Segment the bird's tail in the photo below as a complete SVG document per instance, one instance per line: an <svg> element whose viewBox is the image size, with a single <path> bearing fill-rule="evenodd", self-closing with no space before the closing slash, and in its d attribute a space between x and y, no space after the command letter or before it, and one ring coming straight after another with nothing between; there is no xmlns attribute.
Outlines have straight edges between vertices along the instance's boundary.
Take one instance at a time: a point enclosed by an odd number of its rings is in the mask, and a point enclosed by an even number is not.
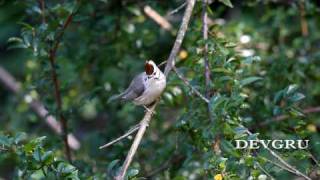
<svg viewBox="0 0 320 180"><path fill-rule="evenodd" d="M112 95L107 101L107 103L109 103L122 97L122 94L115 94L117 95Z"/></svg>

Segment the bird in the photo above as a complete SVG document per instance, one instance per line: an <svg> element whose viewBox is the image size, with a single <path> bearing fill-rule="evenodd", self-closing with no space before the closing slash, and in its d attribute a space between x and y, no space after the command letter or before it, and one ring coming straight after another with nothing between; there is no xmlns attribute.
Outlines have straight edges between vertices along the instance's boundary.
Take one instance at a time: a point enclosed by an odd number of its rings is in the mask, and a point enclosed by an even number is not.
<svg viewBox="0 0 320 180"><path fill-rule="evenodd" d="M148 111L149 111L148 107L152 104L160 97L166 86L166 77L163 73L157 66L154 62L153 60L146 60L144 68L144 72L141 73L135 76L131 82L128 88L123 92L117 95L114 95L109 98L108 102L112 102L112 101L117 100L126 101L124 102L132 101L134 105L142 106Z"/></svg>

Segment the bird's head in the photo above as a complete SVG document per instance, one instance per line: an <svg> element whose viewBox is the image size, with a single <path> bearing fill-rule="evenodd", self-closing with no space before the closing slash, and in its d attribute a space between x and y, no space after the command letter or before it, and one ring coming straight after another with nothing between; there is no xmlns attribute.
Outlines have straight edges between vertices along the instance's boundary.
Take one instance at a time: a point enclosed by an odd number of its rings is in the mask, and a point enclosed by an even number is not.
<svg viewBox="0 0 320 180"><path fill-rule="evenodd" d="M155 76L158 70L158 68L156 64L151 60L147 60L145 64L145 72L147 75L148 76Z"/></svg>

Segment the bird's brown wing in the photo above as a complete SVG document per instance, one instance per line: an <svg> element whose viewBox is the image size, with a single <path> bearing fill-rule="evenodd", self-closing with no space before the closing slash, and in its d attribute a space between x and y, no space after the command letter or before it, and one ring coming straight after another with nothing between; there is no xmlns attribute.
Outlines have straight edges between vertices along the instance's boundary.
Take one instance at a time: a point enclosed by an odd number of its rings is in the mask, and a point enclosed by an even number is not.
<svg viewBox="0 0 320 180"><path fill-rule="evenodd" d="M129 101L134 99L142 95L145 89L144 80L144 73L141 73L134 78L125 92L121 94L121 99L125 101Z"/></svg>

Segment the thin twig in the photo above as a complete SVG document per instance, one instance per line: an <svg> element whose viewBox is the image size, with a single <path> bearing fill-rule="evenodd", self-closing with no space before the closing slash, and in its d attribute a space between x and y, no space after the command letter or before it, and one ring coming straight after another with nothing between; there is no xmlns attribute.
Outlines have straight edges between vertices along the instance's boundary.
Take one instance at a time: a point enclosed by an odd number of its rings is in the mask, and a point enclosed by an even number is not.
<svg viewBox="0 0 320 180"><path fill-rule="evenodd" d="M106 144L99 147L99 149L102 149L108 147L117 142L120 141L125 138L132 134L138 130L140 126L140 124L139 124L135 126L126 132L126 133L119 137Z"/></svg>
<svg viewBox="0 0 320 180"><path fill-rule="evenodd" d="M39 5L41 9L42 23L45 24L46 23L45 8L45 0L39 0Z"/></svg>
<svg viewBox="0 0 320 180"><path fill-rule="evenodd" d="M205 43L203 49L203 54L205 66L204 74L205 78L205 97L208 99L210 99L210 88L211 76L210 65L208 57L208 42L207 44L208 36L208 24L207 5L207 0L202 0L202 32L204 43ZM213 122L213 117L211 111L210 105L208 103L207 107L208 115L211 122Z"/></svg>
<svg viewBox="0 0 320 180"><path fill-rule="evenodd" d="M309 155L311 159L315 162L318 167L320 167L320 165L318 161L313 154L309 151Z"/></svg>
<svg viewBox="0 0 320 180"><path fill-rule="evenodd" d="M291 172L299 176L301 176L309 180L311 179L306 175L301 172L289 164L284 160L277 154L274 151L267 147L266 150L270 152L272 156L273 156L277 159L287 167L285 170L291 169L289 170L292 170L288 172ZM202 98L201 98L204 102L209 103L209 100L208 100L200 93L196 95L200 96L198 97L204 97ZM187 82L189 81L185 81L185 79L182 79L185 83L186 84L190 87L193 87ZM253 135L252 134L248 129L247 132L249 135ZM174 71L176 71L175 66L172 67ZM243 124L242 126L244 127Z"/></svg>
<svg viewBox="0 0 320 180"><path fill-rule="evenodd" d="M173 10L168 13L169 17L170 16L176 13L186 6L187 4L187 2L184 2L184 3L180 5L180 6Z"/></svg>
<svg viewBox="0 0 320 180"><path fill-rule="evenodd" d="M285 166L276 162L270 160L264 157L263 158L263 159L272 164L280 168L281 169L283 169L294 174L294 171L293 171Z"/></svg>
<svg viewBox="0 0 320 180"><path fill-rule="evenodd" d="M186 85L199 97L208 104L211 102L205 97L195 88L190 84L188 80L183 77L178 71L174 65L172 68L174 72L175 72L179 79L181 79L184 83Z"/></svg>
<svg viewBox="0 0 320 180"><path fill-rule="evenodd" d="M268 147L264 148L274 157L280 162L284 165L289 169L290 169L292 173L305 178L306 179L310 180L312 179L308 177L308 176L301 172L297 169L288 163L283 159L274 151ZM252 133L248 130L246 131L248 135L252 135ZM257 140L259 140L258 137ZM243 124L242 126L244 127Z"/></svg>
<svg viewBox="0 0 320 180"><path fill-rule="evenodd" d="M64 115L62 111L62 100L60 88L60 84L56 70L56 61L55 63L56 58L56 54L60 43L66 29L68 27L72 20L75 12L73 11L66 19L59 34L56 37L54 42L49 51L49 57L51 68L51 76L54 86L55 98L57 106L57 109L59 116L60 121L62 125L62 136L65 146L65 155L69 162L71 162L71 153L70 148L68 144L68 138L67 133L68 135L68 129L67 120Z"/></svg>
<svg viewBox="0 0 320 180"><path fill-rule="evenodd" d="M277 116L265 121L258 124L257 126L261 127L262 126L266 126L266 125L271 123L273 122L277 122L285 120L289 118L291 116L287 115L281 115ZM305 108L303 111L302 109L303 114L307 114L316 113L320 112L320 106L315 106L317 107L311 107Z"/></svg>
<svg viewBox="0 0 320 180"><path fill-rule="evenodd" d="M305 9L304 2L303 0L299 0L299 9L300 17L301 31L303 36L306 37L307 37L309 33L307 21L305 15L306 14Z"/></svg>
<svg viewBox="0 0 320 180"><path fill-rule="evenodd" d="M275 178L269 173L265 170L259 162L256 162L256 164L261 171L263 171L266 175L270 177L270 179L275 180Z"/></svg>
<svg viewBox="0 0 320 180"><path fill-rule="evenodd" d="M149 107L150 111L147 111L144 116L140 124L140 127L136 136L126 157L126 159L121 169L119 174L116 176L116 180L123 180L127 171L128 168L135 154L144 134L149 123L152 117L154 111L159 101L158 99L151 107ZM184 36L188 28L188 26L193 9L195 2L195 0L189 0L188 5L185 11L180 28L179 29L178 34L173 47L171 51L170 55L167 61L168 62L165 68L165 76L169 76L168 75L172 68L172 65L174 65L174 62L181 45L184 38Z"/></svg>
<svg viewBox="0 0 320 180"><path fill-rule="evenodd" d="M167 63L166 59L165 61L161 62L158 66L158 67L162 67L163 65Z"/></svg>
<svg viewBox="0 0 320 180"><path fill-rule="evenodd" d="M34 112L42 119L44 119L48 126L56 133L60 135L61 135L61 126L60 122L58 122L54 116L50 115L49 114L49 113L43 104L39 101L35 99L32 99L31 101L27 103ZM2 67L0 65L0 82L10 91L16 94L17 95L19 95L24 94L21 91L20 83L16 81L14 77L7 71ZM76 150L80 148L80 143L75 137L73 134L68 134L68 142L70 147L74 150ZM29 95L24 95L27 96Z"/></svg>

